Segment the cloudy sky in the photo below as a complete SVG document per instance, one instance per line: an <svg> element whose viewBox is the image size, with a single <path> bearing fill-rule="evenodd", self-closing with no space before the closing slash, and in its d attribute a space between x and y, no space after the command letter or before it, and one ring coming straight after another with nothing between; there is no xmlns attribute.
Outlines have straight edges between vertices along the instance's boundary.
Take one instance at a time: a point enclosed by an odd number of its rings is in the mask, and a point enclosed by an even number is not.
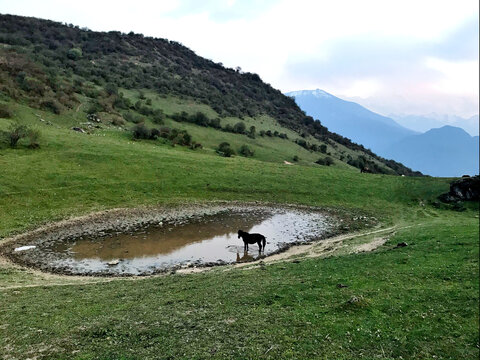
<svg viewBox="0 0 480 360"><path fill-rule="evenodd" d="M294 90L319 88L338 96L355 100L380 113L428 114L433 113L469 116L478 113L479 79L479 15L478 0L261 0L184 0L158 1L138 0L134 1L0 0L0 12L44 18L65 22L100 31L117 30L176 40L191 48L198 54L230 67L240 66L243 70L258 73L263 80L285 92Z"/></svg>

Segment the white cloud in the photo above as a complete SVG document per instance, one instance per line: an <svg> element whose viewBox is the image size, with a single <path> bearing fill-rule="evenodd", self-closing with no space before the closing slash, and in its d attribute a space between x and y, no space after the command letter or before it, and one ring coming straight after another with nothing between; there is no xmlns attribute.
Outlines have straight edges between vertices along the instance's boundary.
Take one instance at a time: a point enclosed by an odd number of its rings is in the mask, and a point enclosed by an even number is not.
<svg viewBox="0 0 480 360"><path fill-rule="evenodd" d="M438 94L464 95L469 98L470 110L478 105L478 44L475 58L448 60L437 54L424 54L429 60L413 56L420 46L440 43L451 33L467 21L478 18L479 5L477 0L307 0L273 0L260 2L251 0L208 0L203 1L183 0L157 1L141 0L133 1L101 1L30 0L0 1L0 12L40 17L89 27L94 30L119 30L125 32L133 31L147 35L166 38L181 42L200 55L230 67L241 66L244 71L256 72L267 82L284 91L326 87L325 90L365 98L382 94L387 105L402 97L413 102L418 98L432 99ZM330 68L338 58L338 50L357 39L376 44L370 50L382 57L382 50L394 52L396 43L410 53L399 54L400 61L396 61L394 56L384 58L391 63L383 66L366 56L359 59L356 55L344 60L344 67L356 69L357 73L348 74L338 73L342 67ZM307 71L312 71L316 67L325 67L324 73L332 72L330 79L288 73L288 64L317 61ZM423 106L435 107L435 102L422 102ZM436 73L437 79L428 78Z"/></svg>

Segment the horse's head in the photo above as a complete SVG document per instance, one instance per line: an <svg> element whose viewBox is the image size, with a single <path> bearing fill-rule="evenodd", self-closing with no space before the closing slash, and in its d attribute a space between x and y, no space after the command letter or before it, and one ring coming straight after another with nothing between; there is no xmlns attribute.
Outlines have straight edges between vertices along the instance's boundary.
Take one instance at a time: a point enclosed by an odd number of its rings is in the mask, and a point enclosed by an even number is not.
<svg viewBox="0 0 480 360"><path fill-rule="evenodd" d="M242 237L244 232L242 230L238 230L238 238L241 238Z"/></svg>

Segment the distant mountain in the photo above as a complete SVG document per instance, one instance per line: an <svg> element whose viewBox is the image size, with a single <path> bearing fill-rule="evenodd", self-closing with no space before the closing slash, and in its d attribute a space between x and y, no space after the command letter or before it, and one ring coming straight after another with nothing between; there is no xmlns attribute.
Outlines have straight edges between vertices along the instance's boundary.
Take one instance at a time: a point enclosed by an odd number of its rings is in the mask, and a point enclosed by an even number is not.
<svg viewBox="0 0 480 360"><path fill-rule="evenodd" d="M424 132L434 128L438 128L445 125L449 125L462 128L470 134L470 135L475 136L479 134L479 114L475 115L469 118L464 118L452 115L440 115L432 113L434 114L422 115L407 115L391 114L390 117L394 119L396 122L405 127L415 131Z"/></svg>
<svg viewBox="0 0 480 360"><path fill-rule="evenodd" d="M432 129L423 134L410 136L399 141L383 152L383 156L389 157L401 162L407 166L417 169L428 175L446 177L451 177L460 176L464 174L474 175L479 173L479 136L470 136L467 132L460 128L446 125L440 128Z"/></svg>
<svg viewBox="0 0 480 360"><path fill-rule="evenodd" d="M294 97L298 105L309 115L320 120L322 124L330 130L348 138L369 148L383 156L383 151L402 139L417 133L400 125L390 118L382 116L367 109L356 103L343 100L328 93L322 90L318 89L316 90L305 90L290 92L285 95Z"/></svg>

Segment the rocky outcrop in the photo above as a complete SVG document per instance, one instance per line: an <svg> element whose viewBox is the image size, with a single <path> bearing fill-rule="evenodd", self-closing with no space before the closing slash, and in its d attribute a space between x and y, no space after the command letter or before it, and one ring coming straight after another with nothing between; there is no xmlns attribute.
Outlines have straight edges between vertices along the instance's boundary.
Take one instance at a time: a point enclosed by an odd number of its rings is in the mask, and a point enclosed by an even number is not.
<svg viewBox="0 0 480 360"><path fill-rule="evenodd" d="M454 181L450 184L450 192L440 195L439 199L444 202L470 201L480 201L480 176L477 176L471 177L464 177L458 180Z"/></svg>

